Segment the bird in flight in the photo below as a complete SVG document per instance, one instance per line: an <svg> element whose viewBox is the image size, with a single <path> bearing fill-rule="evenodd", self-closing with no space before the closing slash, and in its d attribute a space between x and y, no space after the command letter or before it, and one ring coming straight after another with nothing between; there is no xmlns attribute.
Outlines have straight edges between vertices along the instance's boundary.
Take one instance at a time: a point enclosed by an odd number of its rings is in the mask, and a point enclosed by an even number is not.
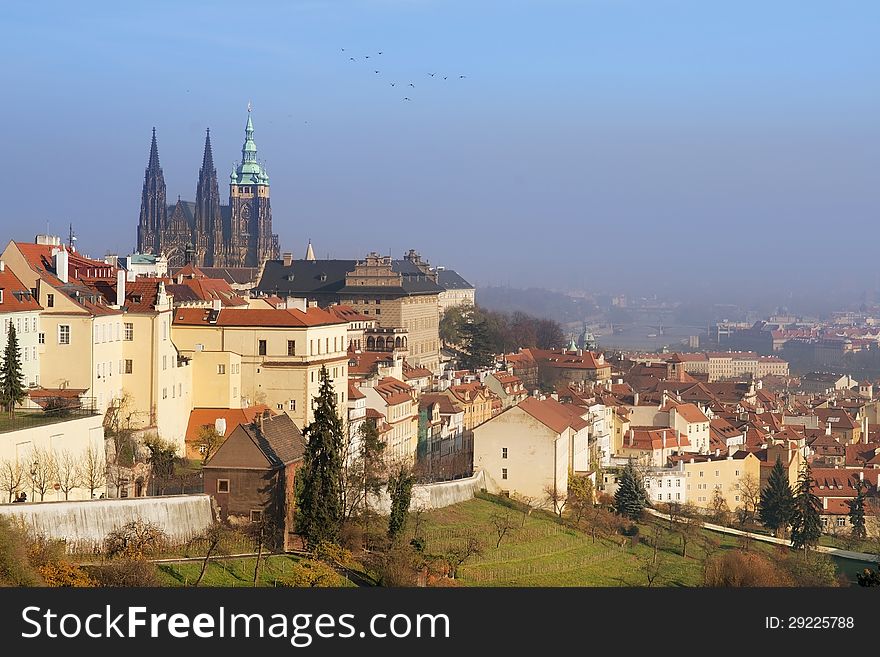
<svg viewBox="0 0 880 657"><path fill-rule="evenodd" d="M443 76L443 79L446 80L447 78L447 76Z"/></svg>
<svg viewBox="0 0 880 657"><path fill-rule="evenodd" d="M403 101L404 100L405 101L409 101L412 100L408 97L404 97Z"/></svg>
<svg viewBox="0 0 880 657"><path fill-rule="evenodd" d="M367 56L364 57L367 58L367 59L371 57L367 55Z"/></svg>
<svg viewBox="0 0 880 657"><path fill-rule="evenodd" d="M345 48L341 48L341 51L344 52L345 50Z"/></svg>
<svg viewBox="0 0 880 657"><path fill-rule="evenodd" d="M382 55L383 54L381 50L380 52L379 50L378 55Z"/></svg>
<svg viewBox="0 0 880 657"><path fill-rule="evenodd" d="M350 61L356 61L354 57L350 57Z"/></svg>
<svg viewBox="0 0 880 657"><path fill-rule="evenodd" d="M414 84L413 83L409 83L409 84L410 87L414 87Z"/></svg>
<svg viewBox="0 0 880 657"><path fill-rule="evenodd" d="M395 84L396 83L392 82L390 83L393 88L395 85Z"/></svg>
<svg viewBox="0 0 880 657"><path fill-rule="evenodd" d="M464 75L460 75L459 78L465 78L466 76Z"/></svg>
<svg viewBox="0 0 880 657"><path fill-rule="evenodd" d="M378 70L374 70L374 73L378 74L381 72Z"/></svg>
<svg viewBox="0 0 880 657"><path fill-rule="evenodd" d="M429 75L432 77L436 76L435 75L435 73L430 73Z"/></svg>

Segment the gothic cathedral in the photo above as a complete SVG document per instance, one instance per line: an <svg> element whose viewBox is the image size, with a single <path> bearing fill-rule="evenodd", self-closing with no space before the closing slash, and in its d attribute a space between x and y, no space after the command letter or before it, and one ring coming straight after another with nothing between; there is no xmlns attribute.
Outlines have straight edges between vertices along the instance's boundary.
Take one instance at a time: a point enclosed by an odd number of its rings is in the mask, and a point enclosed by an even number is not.
<svg viewBox="0 0 880 657"><path fill-rule="evenodd" d="M137 249L139 253L165 254L171 267L179 267L188 264L209 267L259 267L266 259L279 259L278 235L272 233L272 223L268 175L263 165L257 161L257 150L253 137L253 125L249 109L241 162L230 174L229 205L221 205L217 175L214 165L209 130L206 137L202 166L200 170L195 203L180 200L174 205L166 204L166 186L159 162L155 128L153 132L148 164L145 174L138 228Z"/></svg>

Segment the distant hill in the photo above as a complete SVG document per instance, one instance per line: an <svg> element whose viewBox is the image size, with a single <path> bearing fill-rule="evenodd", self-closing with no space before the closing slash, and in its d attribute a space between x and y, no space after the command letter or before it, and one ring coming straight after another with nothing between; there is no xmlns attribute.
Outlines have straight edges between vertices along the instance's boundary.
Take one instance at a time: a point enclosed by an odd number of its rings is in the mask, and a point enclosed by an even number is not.
<svg viewBox="0 0 880 657"><path fill-rule="evenodd" d="M518 288L500 287L479 287L476 291L476 305L492 310L503 312L521 311L534 316L554 320L562 324L582 321L599 311L593 300L571 297L561 293L539 288L519 289Z"/></svg>

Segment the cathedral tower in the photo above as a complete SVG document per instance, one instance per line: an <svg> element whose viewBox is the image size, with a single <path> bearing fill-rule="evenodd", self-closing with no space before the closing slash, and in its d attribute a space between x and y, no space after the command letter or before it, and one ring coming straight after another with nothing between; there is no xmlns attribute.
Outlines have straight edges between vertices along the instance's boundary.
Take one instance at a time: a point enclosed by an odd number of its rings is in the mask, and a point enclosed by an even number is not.
<svg viewBox="0 0 880 657"><path fill-rule="evenodd" d="M137 252L159 254L162 248L161 235L167 220L166 193L166 187L162 170L159 162L155 128L153 128L150 152L148 163L145 173L137 235Z"/></svg>
<svg viewBox="0 0 880 657"><path fill-rule="evenodd" d="M220 195L210 139L210 130L207 130L202 165L199 173L194 214L194 222L195 226L194 235L195 240L193 258L193 263L199 266L213 266L215 254L218 250L222 250L224 238L220 205Z"/></svg>
<svg viewBox="0 0 880 657"><path fill-rule="evenodd" d="M253 137L254 130L249 107L245 133L246 137L242 149L242 161L230 174L230 232L226 250L222 258L224 266L239 266L258 267L265 259L277 259L279 255L278 236L272 233L272 222L269 189L269 178L264 166L257 161L257 150Z"/></svg>

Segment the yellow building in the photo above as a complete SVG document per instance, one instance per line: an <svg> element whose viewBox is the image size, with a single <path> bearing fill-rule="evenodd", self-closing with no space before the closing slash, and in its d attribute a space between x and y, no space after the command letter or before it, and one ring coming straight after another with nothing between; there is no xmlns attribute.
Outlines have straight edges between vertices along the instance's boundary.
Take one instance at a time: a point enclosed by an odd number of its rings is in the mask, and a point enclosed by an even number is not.
<svg viewBox="0 0 880 657"><path fill-rule="evenodd" d="M393 377L385 377L378 380L374 386L364 386L359 389L366 399L366 408L380 412L389 428L386 437L386 456L393 461L400 461L411 464L415 460L418 436L419 409L418 394L413 387Z"/></svg>
<svg viewBox="0 0 880 657"><path fill-rule="evenodd" d="M87 390L87 395L93 397L98 411L103 412L112 399L118 398L122 392L123 340L122 311L106 303L106 299L89 284L98 279L115 280L118 269L104 263L86 258L62 245L57 237L39 236L40 243L9 242L1 258L41 306L38 351L40 366L40 384L47 388L73 388Z"/></svg>
<svg viewBox="0 0 880 657"><path fill-rule="evenodd" d="M729 510L734 511L743 505L738 485L744 476L753 477L755 482L759 482L761 474L761 461L751 452L739 451L731 456L701 455L697 454L681 456L681 461L687 477L687 486L686 495L687 501L700 508L711 509L716 489L721 492Z"/></svg>
<svg viewBox="0 0 880 657"><path fill-rule="evenodd" d="M470 431L493 417L493 401L492 394L485 386L478 382L470 382L451 386L442 392L448 396L464 410L464 418L463 431Z"/></svg>
<svg viewBox="0 0 880 657"><path fill-rule="evenodd" d="M304 311L296 309L248 309L228 308L218 309L180 308L175 313L173 325L174 342L184 355L190 356L197 352L229 352L239 356L239 362L230 361L229 366L240 365L241 387L239 393L242 406L265 404L274 410L286 412L298 427L304 427L313 420L312 401L319 393L321 366L327 367L337 398L337 408L344 420L347 397L347 335L348 323L317 307L309 307ZM224 389L235 384L214 377L227 377L226 363L216 362L217 370L200 366L193 387L212 386ZM217 406L211 399L200 399L200 404ZM229 396L227 392L218 392L223 400Z"/></svg>

